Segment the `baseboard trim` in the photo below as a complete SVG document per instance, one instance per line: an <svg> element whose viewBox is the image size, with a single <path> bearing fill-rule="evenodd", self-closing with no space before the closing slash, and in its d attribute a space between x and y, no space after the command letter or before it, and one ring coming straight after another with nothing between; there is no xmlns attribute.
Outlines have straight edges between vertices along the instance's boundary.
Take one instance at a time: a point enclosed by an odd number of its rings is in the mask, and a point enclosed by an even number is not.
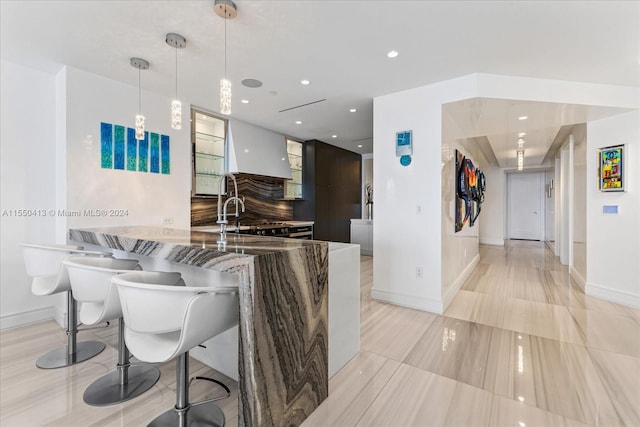
<svg viewBox="0 0 640 427"><path fill-rule="evenodd" d="M627 306L634 308L640 309L640 295L630 293L609 288L608 287L592 283L586 283L585 288L585 294L594 297Z"/></svg>
<svg viewBox="0 0 640 427"><path fill-rule="evenodd" d="M372 289L371 294L372 299L379 301L401 306L439 314L443 313L442 301L429 298L415 296L415 295L402 294L395 292L391 292L382 290Z"/></svg>
<svg viewBox="0 0 640 427"><path fill-rule="evenodd" d="M479 238L479 243L489 245L504 246L505 242L504 239L494 238Z"/></svg>
<svg viewBox="0 0 640 427"><path fill-rule="evenodd" d="M8 329L18 327L50 320L55 318L54 307L46 307L44 308L29 310L24 312L7 315L0 317L0 330Z"/></svg>
<svg viewBox="0 0 640 427"><path fill-rule="evenodd" d="M465 269L461 273L451 286L443 296L443 307L445 311L453 300L464 283L468 278L479 263L481 255L477 254Z"/></svg>
<svg viewBox="0 0 640 427"><path fill-rule="evenodd" d="M576 269L572 266L569 270L570 276L576 282L583 292L585 292L586 281L585 280Z"/></svg>

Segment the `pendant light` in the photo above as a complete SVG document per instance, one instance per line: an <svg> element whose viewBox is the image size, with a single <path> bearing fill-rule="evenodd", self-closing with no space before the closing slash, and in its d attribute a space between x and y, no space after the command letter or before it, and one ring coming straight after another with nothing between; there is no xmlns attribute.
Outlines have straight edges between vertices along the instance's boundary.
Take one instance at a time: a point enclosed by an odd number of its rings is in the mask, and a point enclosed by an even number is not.
<svg viewBox="0 0 640 427"><path fill-rule="evenodd" d="M178 60L177 55L178 49L186 48L186 39L181 35L174 33L168 33L166 36L165 41L168 45L175 48L175 99L171 103L171 128L178 130L182 129L182 105L178 98Z"/></svg>
<svg viewBox="0 0 640 427"><path fill-rule="evenodd" d="M133 67L138 69L139 91L139 104L138 113L135 117L135 136L136 140L140 140L144 139L145 129L145 118L141 112L141 71L149 69L149 62L143 59L134 57L130 59L130 65Z"/></svg>
<svg viewBox="0 0 640 427"><path fill-rule="evenodd" d="M525 141L521 136L518 140L517 161L517 168L518 172L523 170L524 156L524 145Z"/></svg>
<svg viewBox="0 0 640 427"><path fill-rule="evenodd" d="M227 78L227 64L226 55L227 51L226 46L226 27L227 19L234 19L237 15L237 8L234 2L230 0L215 0L214 7L215 13L225 20L224 35L224 77L220 82L220 109L221 113L227 115L231 114L231 99L232 95L231 88L231 83Z"/></svg>

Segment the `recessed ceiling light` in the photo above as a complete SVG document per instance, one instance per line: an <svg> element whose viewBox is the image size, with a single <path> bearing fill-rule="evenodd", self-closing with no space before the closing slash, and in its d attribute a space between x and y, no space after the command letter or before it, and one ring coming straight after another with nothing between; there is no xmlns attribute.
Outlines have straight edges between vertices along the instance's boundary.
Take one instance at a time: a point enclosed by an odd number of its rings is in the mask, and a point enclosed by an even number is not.
<svg viewBox="0 0 640 427"><path fill-rule="evenodd" d="M302 121L296 121L295 123L299 125L303 123Z"/></svg>
<svg viewBox="0 0 640 427"><path fill-rule="evenodd" d="M301 80L301 84L304 85L309 85L310 83L310 81L305 79L306 80Z"/></svg>
<svg viewBox="0 0 640 427"><path fill-rule="evenodd" d="M249 102L249 100L243 99L242 98L241 103L246 104L250 103Z"/></svg>
<svg viewBox="0 0 640 427"><path fill-rule="evenodd" d="M282 162L283 161L287 159L284 157L281 158Z"/></svg>
<svg viewBox="0 0 640 427"><path fill-rule="evenodd" d="M520 132L518 135L519 138L521 138L527 135L526 134L525 132Z"/></svg>
<svg viewBox="0 0 640 427"><path fill-rule="evenodd" d="M348 111L352 112L356 112L358 110L356 108L352 108Z"/></svg>
<svg viewBox="0 0 640 427"><path fill-rule="evenodd" d="M244 152L247 153L249 152L249 149L244 149Z"/></svg>
<svg viewBox="0 0 640 427"><path fill-rule="evenodd" d="M394 58L398 56L398 52L394 50L392 50L387 53L387 57L392 58Z"/></svg>
<svg viewBox="0 0 640 427"><path fill-rule="evenodd" d="M335 135L330 136L333 138L337 138L337 135L333 134Z"/></svg>
<svg viewBox="0 0 640 427"><path fill-rule="evenodd" d="M518 117L518 120L524 120L528 119L528 116L524 115L526 116L522 116Z"/></svg>
<svg viewBox="0 0 640 427"><path fill-rule="evenodd" d="M358 148L362 148L364 146L362 144L358 144L357 146Z"/></svg>

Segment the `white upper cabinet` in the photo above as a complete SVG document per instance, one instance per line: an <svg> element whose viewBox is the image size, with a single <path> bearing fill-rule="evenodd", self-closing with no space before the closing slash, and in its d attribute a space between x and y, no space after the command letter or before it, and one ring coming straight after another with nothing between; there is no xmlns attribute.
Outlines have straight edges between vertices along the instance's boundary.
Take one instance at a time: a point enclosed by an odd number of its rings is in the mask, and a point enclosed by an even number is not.
<svg viewBox="0 0 640 427"><path fill-rule="evenodd" d="M244 173L288 179L292 178L287 149L286 141L284 135L235 119L229 119L229 131L228 135L229 147L229 173Z"/></svg>

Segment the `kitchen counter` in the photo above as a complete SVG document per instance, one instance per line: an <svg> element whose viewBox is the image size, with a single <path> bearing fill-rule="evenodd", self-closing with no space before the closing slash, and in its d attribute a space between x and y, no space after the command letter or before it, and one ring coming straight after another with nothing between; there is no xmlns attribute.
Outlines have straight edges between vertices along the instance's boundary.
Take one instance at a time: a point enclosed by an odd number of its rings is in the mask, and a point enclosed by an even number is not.
<svg viewBox="0 0 640 427"><path fill-rule="evenodd" d="M328 242L228 234L226 244L218 244L219 234L194 230L182 230L143 226L69 229L69 241L111 249L118 256L124 255L144 259L143 268L159 269L164 261L176 267L175 271L209 270L216 274L231 274L238 280L240 304L238 359L239 426L270 426L299 425L328 396ZM188 283L191 278L183 274Z"/></svg>

